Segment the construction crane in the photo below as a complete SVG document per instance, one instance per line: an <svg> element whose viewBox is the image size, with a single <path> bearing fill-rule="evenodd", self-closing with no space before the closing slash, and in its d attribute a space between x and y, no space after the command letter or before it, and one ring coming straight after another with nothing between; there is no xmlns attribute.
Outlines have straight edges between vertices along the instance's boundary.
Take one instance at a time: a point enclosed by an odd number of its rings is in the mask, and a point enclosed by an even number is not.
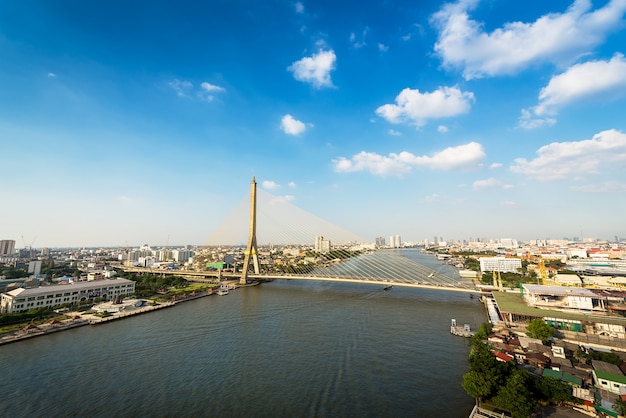
<svg viewBox="0 0 626 418"><path fill-rule="evenodd" d="M500 271L497 271L496 273L495 269L493 272L492 270L493 280L493 285L494 289L498 288L501 292L503 290L503 286L501 276Z"/></svg>
<svg viewBox="0 0 626 418"><path fill-rule="evenodd" d="M539 277L540 275L542 285L546 285L547 275L547 270L543 259L540 254L539 257L539 264L538 262L539 268Z"/></svg>

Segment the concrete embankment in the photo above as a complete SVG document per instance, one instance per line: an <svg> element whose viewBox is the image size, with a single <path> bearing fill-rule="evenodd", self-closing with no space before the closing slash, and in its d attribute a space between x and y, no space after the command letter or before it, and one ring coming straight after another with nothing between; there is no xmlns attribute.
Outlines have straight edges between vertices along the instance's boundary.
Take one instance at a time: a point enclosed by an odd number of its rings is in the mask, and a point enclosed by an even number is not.
<svg viewBox="0 0 626 418"><path fill-rule="evenodd" d="M18 331L5 334L0 336L0 346L28 339L87 325L96 325L107 322L149 312L160 309L168 308L180 303L208 296L214 293L213 292L204 292L191 296L167 302L161 302L155 305L149 305L138 307L133 306L110 314L109 316L102 317L92 314L87 314L77 315L72 318L60 321L54 320L47 323L35 325L29 325Z"/></svg>

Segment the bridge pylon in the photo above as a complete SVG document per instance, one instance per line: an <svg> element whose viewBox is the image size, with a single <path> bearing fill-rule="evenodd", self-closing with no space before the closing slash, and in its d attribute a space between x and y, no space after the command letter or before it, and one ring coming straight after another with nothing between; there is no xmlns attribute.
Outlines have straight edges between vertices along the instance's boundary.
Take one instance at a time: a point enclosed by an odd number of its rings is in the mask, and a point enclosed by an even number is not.
<svg viewBox="0 0 626 418"><path fill-rule="evenodd" d="M250 257L252 257L255 274L259 274L259 269L258 254L256 238L256 183L254 175L252 178L250 189L250 209L249 232L249 236L247 246L245 251L245 255L241 278L240 279L240 284L247 284L248 273L250 261Z"/></svg>

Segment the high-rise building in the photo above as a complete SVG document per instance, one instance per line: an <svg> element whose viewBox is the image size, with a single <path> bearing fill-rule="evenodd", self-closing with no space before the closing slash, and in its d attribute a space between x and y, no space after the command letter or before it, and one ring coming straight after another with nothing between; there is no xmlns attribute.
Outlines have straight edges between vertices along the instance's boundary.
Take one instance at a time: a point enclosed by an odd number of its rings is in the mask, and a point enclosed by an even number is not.
<svg viewBox="0 0 626 418"><path fill-rule="evenodd" d="M0 256L5 255L9 255L13 254L15 245L15 240L0 240Z"/></svg>
<svg viewBox="0 0 626 418"><path fill-rule="evenodd" d="M389 241L390 239L389 246L392 248L400 248L401 246L401 239L400 235L391 235Z"/></svg>
<svg viewBox="0 0 626 418"><path fill-rule="evenodd" d="M384 237L376 237L376 246L379 247L384 247L386 243Z"/></svg>
<svg viewBox="0 0 626 418"><path fill-rule="evenodd" d="M331 246L330 240L324 240L324 236L316 236L315 245L314 250L319 253L326 253L330 252Z"/></svg>

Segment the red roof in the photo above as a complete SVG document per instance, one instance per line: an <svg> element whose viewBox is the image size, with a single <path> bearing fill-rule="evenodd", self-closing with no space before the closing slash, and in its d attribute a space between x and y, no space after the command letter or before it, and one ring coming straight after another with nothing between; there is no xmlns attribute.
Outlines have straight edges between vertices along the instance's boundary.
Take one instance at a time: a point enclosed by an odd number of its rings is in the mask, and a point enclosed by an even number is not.
<svg viewBox="0 0 626 418"><path fill-rule="evenodd" d="M498 351L494 350L493 352L495 356L496 356L498 360L506 362L510 361L514 359L514 357L505 353Z"/></svg>

